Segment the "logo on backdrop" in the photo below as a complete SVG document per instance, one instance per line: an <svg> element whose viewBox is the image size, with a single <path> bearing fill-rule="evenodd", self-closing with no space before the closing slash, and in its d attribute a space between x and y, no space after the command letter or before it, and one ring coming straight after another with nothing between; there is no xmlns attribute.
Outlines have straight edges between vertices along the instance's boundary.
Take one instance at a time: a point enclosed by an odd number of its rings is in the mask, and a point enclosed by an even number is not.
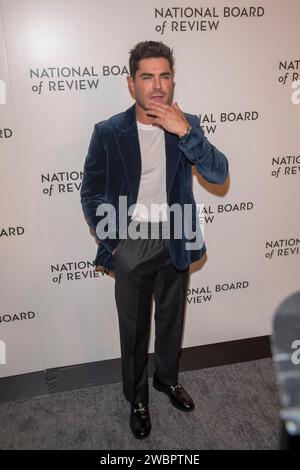
<svg viewBox="0 0 300 470"><path fill-rule="evenodd" d="M7 128L3 128L1 129L0 127L0 139L8 139L12 137L13 133L11 129Z"/></svg>
<svg viewBox="0 0 300 470"><path fill-rule="evenodd" d="M42 193L47 196L51 196L59 194L64 194L68 193L79 192L82 184L83 172L75 170L65 171L50 173L49 172L41 174Z"/></svg>
<svg viewBox="0 0 300 470"><path fill-rule="evenodd" d="M23 235L25 231L24 227L20 226L15 226L17 227L0 227L0 237L4 237L19 236Z"/></svg>
<svg viewBox="0 0 300 470"><path fill-rule="evenodd" d="M215 294L224 294L231 293L245 289L249 288L249 282L244 280L243 281L239 281L223 283L219 283L212 286L208 285L209 286L202 286L189 288L187 291L187 302L190 304L211 302Z"/></svg>
<svg viewBox="0 0 300 470"><path fill-rule="evenodd" d="M282 86L287 86L292 89L291 96L291 100L293 104L300 104L300 59L296 59L292 60L288 59L284 59L279 61L278 68L278 81Z"/></svg>
<svg viewBox="0 0 300 470"><path fill-rule="evenodd" d="M212 224L215 219L215 215L218 214L225 215L231 213L239 214L247 212L252 210L255 204L251 201L246 202L237 202L224 204L210 205L204 205L199 212L199 218L204 219L203 224Z"/></svg>
<svg viewBox="0 0 300 470"><path fill-rule="evenodd" d="M227 7L219 8L215 6L205 7L189 7L158 7L154 8L154 15L155 23L154 28L156 32L162 35L171 32L201 32L214 31L218 30L221 22L225 19L241 19L244 21L247 19L253 20L264 16L265 12L264 8L260 6L236 7Z"/></svg>
<svg viewBox="0 0 300 470"><path fill-rule="evenodd" d="M291 86L292 82L299 80L300 80L300 59L292 60L287 59L283 60L280 60L278 66L278 74L279 72L278 80L280 84L285 85Z"/></svg>
<svg viewBox="0 0 300 470"><path fill-rule="evenodd" d="M95 271L95 265L93 261L81 260L83 261L76 261L66 262L61 264L59 263L50 265L50 270L52 278L52 282L57 285L61 285L65 281L78 281L86 279L95 278L99 277L99 271ZM100 274L103 276L106 272L105 271L101 272L100 270Z"/></svg>
<svg viewBox="0 0 300 470"><path fill-rule="evenodd" d="M271 163L272 167L271 174L274 178L278 178L284 176L292 176L300 174L300 155L286 155L288 156L273 157Z"/></svg>
<svg viewBox="0 0 300 470"><path fill-rule="evenodd" d="M21 321L31 320L35 318L36 314L32 311L27 311L29 312L24 312L12 314L8 314L0 315L0 323L1 325L9 323L17 323Z"/></svg>
<svg viewBox="0 0 300 470"><path fill-rule="evenodd" d="M230 111L232 112L222 112L216 116L214 113L200 114L199 115L200 122L203 129L207 134L214 134L217 128L218 123L225 124L243 122L256 121L260 116L257 111L246 111L236 112Z"/></svg>
<svg viewBox="0 0 300 470"><path fill-rule="evenodd" d="M283 257L299 255L300 253L300 239L296 237L296 238L283 239L273 240L267 240L265 243L265 248L266 250L265 257L270 260L274 257Z"/></svg>
<svg viewBox="0 0 300 470"><path fill-rule="evenodd" d="M39 95L46 92L51 93L58 93L74 91L82 91L95 89L99 89L101 83L100 78L109 78L122 75L129 75L129 71L125 65L104 65L100 66L79 66L71 67L67 66L61 67L38 67L29 69L29 76L32 83L31 89L35 93Z"/></svg>

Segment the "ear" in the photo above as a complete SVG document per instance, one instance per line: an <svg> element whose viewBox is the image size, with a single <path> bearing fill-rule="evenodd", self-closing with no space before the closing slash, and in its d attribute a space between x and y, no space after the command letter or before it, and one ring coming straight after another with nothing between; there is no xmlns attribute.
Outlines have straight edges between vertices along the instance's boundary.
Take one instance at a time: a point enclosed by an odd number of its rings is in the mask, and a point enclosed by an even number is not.
<svg viewBox="0 0 300 470"><path fill-rule="evenodd" d="M128 74L127 79L128 88L132 98L135 99L135 90L134 79L129 75Z"/></svg>

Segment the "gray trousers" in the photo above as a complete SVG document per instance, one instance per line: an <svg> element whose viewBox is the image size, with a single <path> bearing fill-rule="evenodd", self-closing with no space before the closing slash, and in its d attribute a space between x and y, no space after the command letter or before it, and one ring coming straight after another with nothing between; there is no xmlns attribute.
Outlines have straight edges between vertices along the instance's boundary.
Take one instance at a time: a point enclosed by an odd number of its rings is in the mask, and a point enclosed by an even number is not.
<svg viewBox="0 0 300 470"><path fill-rule="evenodd" d="M148 381L147 364L149 340L151 308L153 295L155 302L155 374L160 382L166 385L173 385L177 383L178 379L179 356L181 345L189 270L179 271L175 268L170 257L168 245L168 240L162 238L161 223L155 223L159 228L159 238L134 239L129 237L119 242L115 255L116 266L115 273L115 295L119 322L122 364L123 391L126 399L133 404L141 401L148 405ZM149 236L154 223L143 223L139 224L142 229L147 231Z"/></svg>

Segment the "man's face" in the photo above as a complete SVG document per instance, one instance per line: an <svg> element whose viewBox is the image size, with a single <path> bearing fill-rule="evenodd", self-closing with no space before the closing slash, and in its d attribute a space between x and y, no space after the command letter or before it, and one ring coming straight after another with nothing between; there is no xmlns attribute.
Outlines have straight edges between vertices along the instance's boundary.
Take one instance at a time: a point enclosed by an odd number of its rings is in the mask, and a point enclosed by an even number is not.
<svg viewBox="0 0 300 470"><path fill-rule="evenodd" d="M127 77L129 89L132 96L135 100L138 107L145 111L150 107L151 103L155 103L171 105L173 100L174 84L174 74L170 68L169 61L164 58L148 58L140 60L139 67L136 73L134 81L132 77Z"/></svg>

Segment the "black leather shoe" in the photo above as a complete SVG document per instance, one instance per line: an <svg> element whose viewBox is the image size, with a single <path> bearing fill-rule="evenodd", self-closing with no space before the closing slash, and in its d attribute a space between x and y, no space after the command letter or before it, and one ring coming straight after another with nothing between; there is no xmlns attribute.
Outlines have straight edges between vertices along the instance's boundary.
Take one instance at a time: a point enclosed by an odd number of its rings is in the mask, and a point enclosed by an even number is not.
<svg viewBox="0 0 300 470"><path fill-rule="evenodd" d="M132 432L137 439L144 439L150 434L151 430L150 414L147 406L140 402L135 405L131 405L130 422L130 427Z"/></svg>
<svg viewBox="0 0 300 470"><path fill-rule="evenodd" d="M179 383L173 386L165 386L159 382L155 375L153 378L153 387L157 390L163 392L168 395L172 404L178 409L185 411L190 411L194 410L195 406L193 401L190 396Z"/></svg>

